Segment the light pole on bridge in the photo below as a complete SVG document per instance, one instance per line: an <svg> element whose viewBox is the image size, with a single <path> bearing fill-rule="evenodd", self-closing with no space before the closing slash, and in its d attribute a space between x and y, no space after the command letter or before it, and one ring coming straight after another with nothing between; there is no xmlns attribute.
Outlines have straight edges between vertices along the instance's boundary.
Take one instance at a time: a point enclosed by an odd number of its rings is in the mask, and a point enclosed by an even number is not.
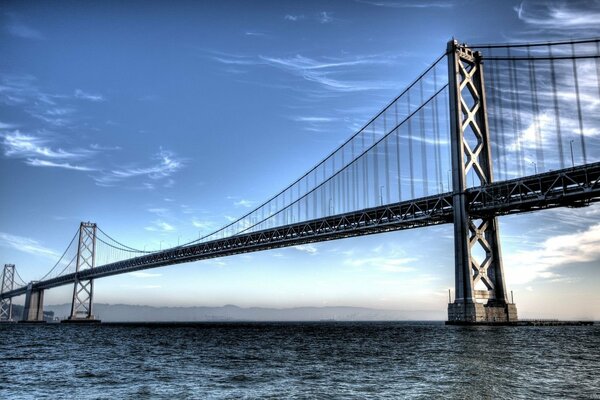
<svg viewBox="0 0 600 400"><path fill-rule="evenodd" d="M570 142L570 151L572 163L572 168L574 168L574 160L573 145L574 139L571 139Z"/></svg>

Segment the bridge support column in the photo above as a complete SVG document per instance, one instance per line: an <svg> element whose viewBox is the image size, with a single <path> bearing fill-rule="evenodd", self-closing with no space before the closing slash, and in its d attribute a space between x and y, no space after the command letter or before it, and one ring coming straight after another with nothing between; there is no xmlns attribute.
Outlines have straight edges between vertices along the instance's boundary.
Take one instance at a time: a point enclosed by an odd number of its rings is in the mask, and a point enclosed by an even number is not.
<svg viewBox="0 0 600 400"><path fill-rule="evenodd" d="M72 301L71 313L67 320L61 322L76 323L96 323L101 321L95 319L93 313L93 279L86 279L80 276L81 272L95 268L96 233L96 223L82 222L80 226L75 280Z"/></svg>
<svg viewBox="0 0 600 400"><path fill-rule="evenodd" d="M455 302L448 304L448 323L466 324L477 323L504 323L517 320L516 305L508 303L503 270L497 217L482 215L472 215L469 210L465 193L468 173L483 186L493 182L493 176L486 106L482 57L479 52L474 52L465 45L459 45L457 41L453 40L448 43L449 86L453 183L454 240L455 244Z"/></svg>
<svg viewBox="0 0 600 400"><path fill-rule="evenodd" d="M3 270L2 277L2 281L0 289L0 293L5 293L13 290L14 284L15 264L5 264ZM0 323L10 322L14 322L12 316L12 298L2 298L0 301Z"/></svg>
<svg viewBox="0 0 600 400"><path fill-rule="evenodd" d="M41 323L45 322L44 318L43 309L43 303L44 291L39 289L34 289L32 283L29 283L27 288L25 301L22 319L20 322L31 323Z"/></svg>

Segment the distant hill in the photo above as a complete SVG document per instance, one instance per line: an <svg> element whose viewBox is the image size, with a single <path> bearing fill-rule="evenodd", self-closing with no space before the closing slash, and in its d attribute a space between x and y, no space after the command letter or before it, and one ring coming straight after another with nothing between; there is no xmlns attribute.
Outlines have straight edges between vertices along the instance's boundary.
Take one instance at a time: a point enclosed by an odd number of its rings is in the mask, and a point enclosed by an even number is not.
<svg viewBox="0 0 600 400"><path fill-rule="evenodd" d="M159 307L117 304L94 304L94 311L95 317L106 322L138 322L177 321L318 321L322 320L355 321L408 320L442 320L446 317L444 311L410 311L384 310L355 307L305 307L278 309L274 308L262 308L256 307L244 308L233 305L228 305L221 307ZM70 313L70 304L44 306L46 311L53 311L54 315L62 319Z"/></svg>

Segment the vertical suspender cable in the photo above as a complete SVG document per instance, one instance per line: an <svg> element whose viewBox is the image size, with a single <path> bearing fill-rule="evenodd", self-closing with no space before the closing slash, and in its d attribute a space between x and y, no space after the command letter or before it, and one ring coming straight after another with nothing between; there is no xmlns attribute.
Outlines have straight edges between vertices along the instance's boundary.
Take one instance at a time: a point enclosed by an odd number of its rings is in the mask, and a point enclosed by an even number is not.
<svg viewBox="0 0 600 400"><path fill-rule="evenodd" d="M581 140L581 148L583 160L583 164L587 164L587 159L585 138L583 126L583 122L581 104L578 77L574 43L571 43L572 57L572 63L574 79L576 94L576 99L578 120L580 136Z"/></svg>

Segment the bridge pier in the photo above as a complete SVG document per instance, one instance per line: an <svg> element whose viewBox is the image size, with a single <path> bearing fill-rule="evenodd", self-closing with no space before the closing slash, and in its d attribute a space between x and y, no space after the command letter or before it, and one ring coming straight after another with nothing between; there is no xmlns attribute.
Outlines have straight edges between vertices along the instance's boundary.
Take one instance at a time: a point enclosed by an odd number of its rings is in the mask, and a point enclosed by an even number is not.
<svg viewBox="0 0 600 400"><path fill-rule="evenodd" d="M44 323L43 304L44 292L43 290L33 289L33 284L30 282L27 288L23 314L21 322L26 323Z"/></svg>
<svg viewBox="0 0 600 400"><path fill-rule="evenodd" d="M474 215L470 211L466 196L467 182L467 174L471 173L479 182L482 187L493 183L493 176L486 106L482 55L453 40L448 43L448 58L452 164L453 176L453 203L455 262L455 302L448 305L448 324L504 323L517 321L516 305L508 303L505 284L497 218L492 215Z"/></svg>
<svg viewBox="0 0 600 400"><path fill-rule="evenodd" d="M1 288L1 293L8 292L13 290L14 284L15 264L5 264L3 270ZM0 323L7 323L14 322L12 316L12 298L4 298L0 300Z"/></svg>
<svg viewBox="0 0 600 400"><path fill-rule="evenodd" d="M99 323L100 320L95 319L92 311L93 301L93 279L89 279L81 278L79 274L84 271L95 268L96 236L96 231L97 227L95 223L85 222L80 223L76 270L72 301L71 313L67 320L60 321L63 323Z"/></svg>

